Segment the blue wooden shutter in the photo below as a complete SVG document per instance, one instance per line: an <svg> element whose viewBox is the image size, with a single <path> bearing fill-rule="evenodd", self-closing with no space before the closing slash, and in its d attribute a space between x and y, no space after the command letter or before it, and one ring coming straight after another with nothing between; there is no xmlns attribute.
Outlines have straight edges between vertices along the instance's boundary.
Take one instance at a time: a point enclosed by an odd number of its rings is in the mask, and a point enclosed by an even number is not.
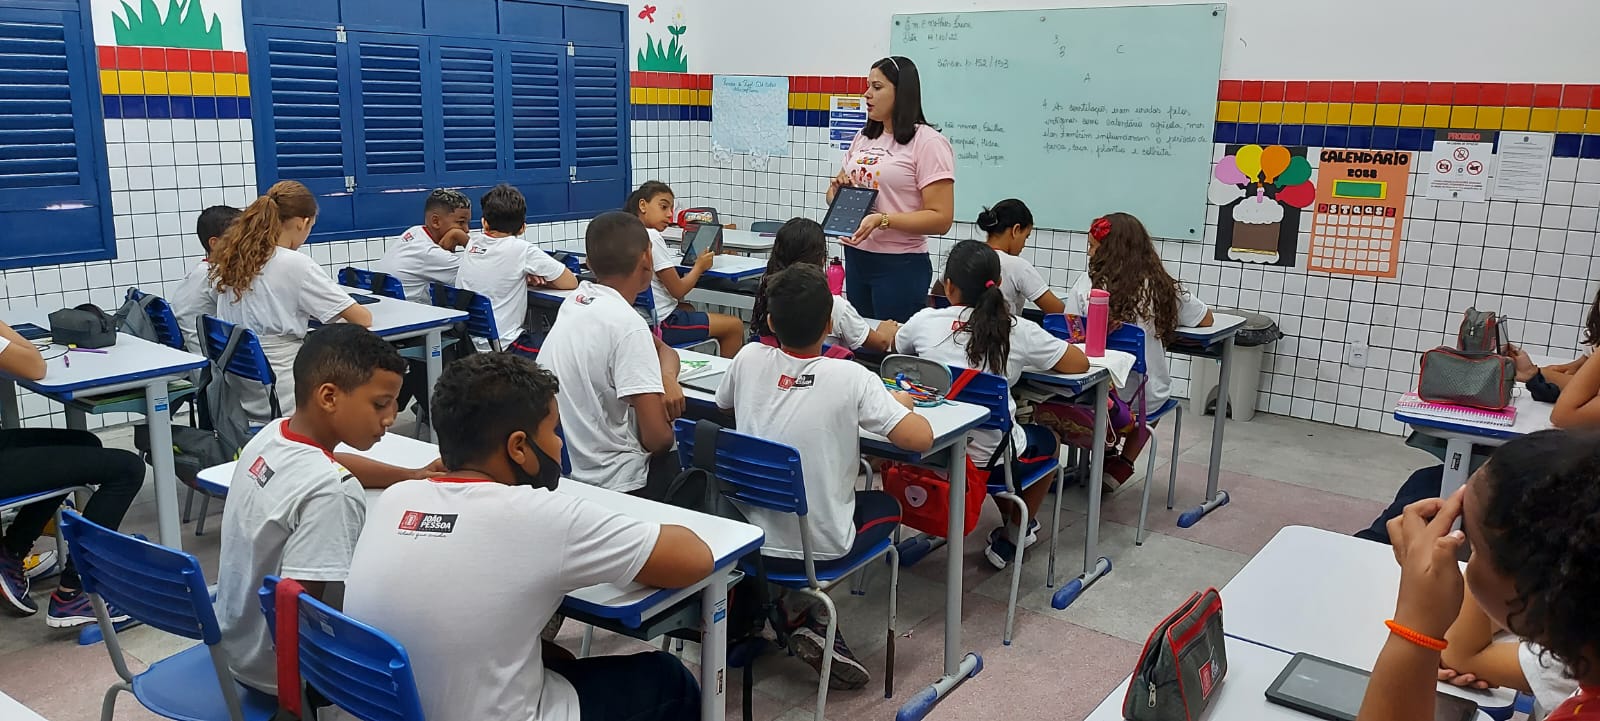
<svg viewBox="0 0 1600 721"><path fill-rule="evenodd" d="M571 105L568 124L572 135L574 182L569 190L569 211L576 213L588 213L615 208L618 199L626 195L630 184L627 129L628 91L628 68L625 52L616 49L576 47L567 59Z"/></svg>
<svg viewBox="0 0 1600 721"><path fill-rule="evenodd" d="M262 126L257 129L257 163L263 165L263 180L292 179L304 183L318 197L346 192L346 176L354 176L350 125L343 109L344 93L340 90L346 75L344 45L338 42L334 31L263 27L256 37L256 47L264 52L266 62L253 62L253 95L270 99L268 103L255 103Z"/></svg>
<svg viewBox="0 0 1600 721"><path fill-rule="evenodd" d="M497 112L499 101L496 90L496 52L490 48L450 44L438 39L433 49L433 67L438 76L441 150L438 185L462 186L492 183L498 180L500 166Z"/></svg>
<svg viewBox="0 0 1600 721"><path fill-rule="evenodd" d="M356 175L358 192L404 187L420 187L430 184L428 126L424 104L424 65L426 58L425 38L352 32L348 38L352 47L353 109L356 120Z"/></svg>
<svg viewBox="0 0 1600 721"><path fill-rule="evenodd" d="M85 55L94 51L79 12L0 7L0 144L0 226L9 229L0 245L0 268L111 258L116 254L107 189L99 86Z"/></svg>
<svg viewBox="0 0 1600 721"><path fill-rule="evenodd" d="M506 95L509 106L506 125L511 148L508 175L521 181L566 183L570 161L568 147L563 141L562 117L564 104L561 84L565 47L527 44L516 44L505 50L503 56L508 81Z"/></svg>

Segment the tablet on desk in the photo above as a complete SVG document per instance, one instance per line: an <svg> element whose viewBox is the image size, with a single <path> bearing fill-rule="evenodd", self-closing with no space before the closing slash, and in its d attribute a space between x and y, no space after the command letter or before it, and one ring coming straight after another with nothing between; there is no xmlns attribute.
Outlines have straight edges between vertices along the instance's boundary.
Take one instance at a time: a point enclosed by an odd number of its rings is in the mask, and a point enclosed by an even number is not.
<svg viewBox="0 0 1600 721"><path fill-rule="evenodd" d="M360 305L368 305L378 303L379 299L375 297L368 295L356 293L349 293L349 296Z"/></svg>
<svg viewBox="0 0 1600 721"><path fill-rule="evenodd" d="M1356 721L1370 677L1370 672L1304 653L1295 655L1264 694L1270 702L1330 721ZM1478 706L1470 700L1437 692L1433 721L1471 721L1477 717Z"/></svg>
<svg viewBox="0 0 1600 721"><path fill-rule="evenodd" d="M830 237L851 237L859 230L862 220L871 213L878 193L876 189L853 187L841 187L832 202L822 224L826 235Z"/></svg>
<svg viewBox="0 0 1600 721"><path fill-rule="evenodd" d="M29 341L34 341L50 337L51 332L34 324L28 323L20 323L11 327L23 338Z"/></svg>
<svg viewBox="0 0 1600 721"><path fill-rule="evenodd" d="M723 226L715 224L698 224L685 231L682 247L683 258L682 262L686 265L692 265L698 257L709 249L712 253L721 253L723 237Z"/></svg>

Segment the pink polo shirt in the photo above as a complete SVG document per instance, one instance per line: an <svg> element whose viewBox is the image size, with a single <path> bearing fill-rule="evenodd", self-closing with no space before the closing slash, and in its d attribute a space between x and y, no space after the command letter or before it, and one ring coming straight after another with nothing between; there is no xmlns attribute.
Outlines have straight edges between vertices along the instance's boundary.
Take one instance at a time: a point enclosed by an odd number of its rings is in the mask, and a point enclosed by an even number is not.
<svg viewBox="0 0 1600 721"><path fill-rule="evenodd" d="M843 160L843 168L857 187L877 188L876 211L886 213L907 213L923 209L921 190L936 182L954 179L954 154L950 142L934 128L922 124L908 145L897 143L891 133L885 132L873 140L858 133ZM876 231L857 248L879 253L927 253L926 236L914 235L892 228Z"/></svg>

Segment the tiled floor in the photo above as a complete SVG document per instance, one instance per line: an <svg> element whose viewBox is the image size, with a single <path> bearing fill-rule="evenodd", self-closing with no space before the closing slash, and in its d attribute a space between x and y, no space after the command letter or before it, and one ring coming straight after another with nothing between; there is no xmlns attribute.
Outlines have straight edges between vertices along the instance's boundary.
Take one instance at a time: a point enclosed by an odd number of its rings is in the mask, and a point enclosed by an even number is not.
<svg viewBox="0 0 1600 721"><path fill-rule="evenodd" d="M1115 569L1066 611L1053 611L1044 581L1048 535L1031 550L1024 570L1014 645L1001 644L1010 574L994 572L982 557L982 541L998 518L991 505L964 549L963 647L983 655L985 669L937 708L930 719L1017 718L1082 719L1127 675L1151 627L1193 590L1224 585L1281 526L1299 523L1347 533L1365 525L1382 507L1408 473L1431 462L1431 457L1403 446L1399 438L1259 414L1251 422L1229 424L1220 486L1230 492L1231 503L1189 530L1175 528L1176 511L1166 511L1162 486L1153 489L1150 527L1155 531L1140 548L1133 544L1142 487L1136 484L1106 501L1099 551L1113 559ZM54 721L86 721L98 718L101 697L115 677L103 646L77 647L75 634L47 629L42 618L0 618L0 689ZM940 673L942 655L944 549L900 575L895 699L884 699L879 676L865 691L830 693L829 718L889 719L902 701ZM809 668L794 658L772 656L762 661L754 705L756 721L797 721L811 718L817 681ZM886 641L885 608L887 573L875 572L865 597L836 594L847 638L874 674L881 674ZM1203 495L1210 420L1190 417L1180 443L1177 494L1180 508L1194 503ZM1058 577L1069 578L1081 567L1086 498L1081 488L1067 494L1058 551ZM188 642L144 627L122 634L127 654L147 664L185 647ZM198 555L209 575L215 572L218 536L210 530L203 538L185 535L185 548ZM147 491L123 528L154 536L154 510ZM155 718L124 695L114 716L118 721ZM597 653L640 647L635 642L599 633ZM1163 431L1155 477L1165 481L1171 431ZM730 671L730 719L739 717L739 670ZM562 640L575 650L580 629L569 623ZM107 432L108 443L128 446L127 431ZM211 527L217 526L221 507L213 503ZM691 644L684 658L699 658Z"/></svg>

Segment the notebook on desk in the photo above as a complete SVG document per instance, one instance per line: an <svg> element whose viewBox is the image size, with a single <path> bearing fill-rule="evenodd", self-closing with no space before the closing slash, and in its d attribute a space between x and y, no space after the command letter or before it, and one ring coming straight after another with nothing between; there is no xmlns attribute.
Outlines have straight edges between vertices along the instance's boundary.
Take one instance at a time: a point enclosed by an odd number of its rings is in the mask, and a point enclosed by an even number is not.
<svg viewBox="0 0 1600 721"><path fill-rule="evenodd" d="M1396 405L1396 411L1408 415L1430 418L1445 421L1472 423L1505 427L1514 426L1517 416L1517 408L1513 405L1497 411L1450 404L1434 403L1421 400L1414 391L1405 394Z"/></svg>

